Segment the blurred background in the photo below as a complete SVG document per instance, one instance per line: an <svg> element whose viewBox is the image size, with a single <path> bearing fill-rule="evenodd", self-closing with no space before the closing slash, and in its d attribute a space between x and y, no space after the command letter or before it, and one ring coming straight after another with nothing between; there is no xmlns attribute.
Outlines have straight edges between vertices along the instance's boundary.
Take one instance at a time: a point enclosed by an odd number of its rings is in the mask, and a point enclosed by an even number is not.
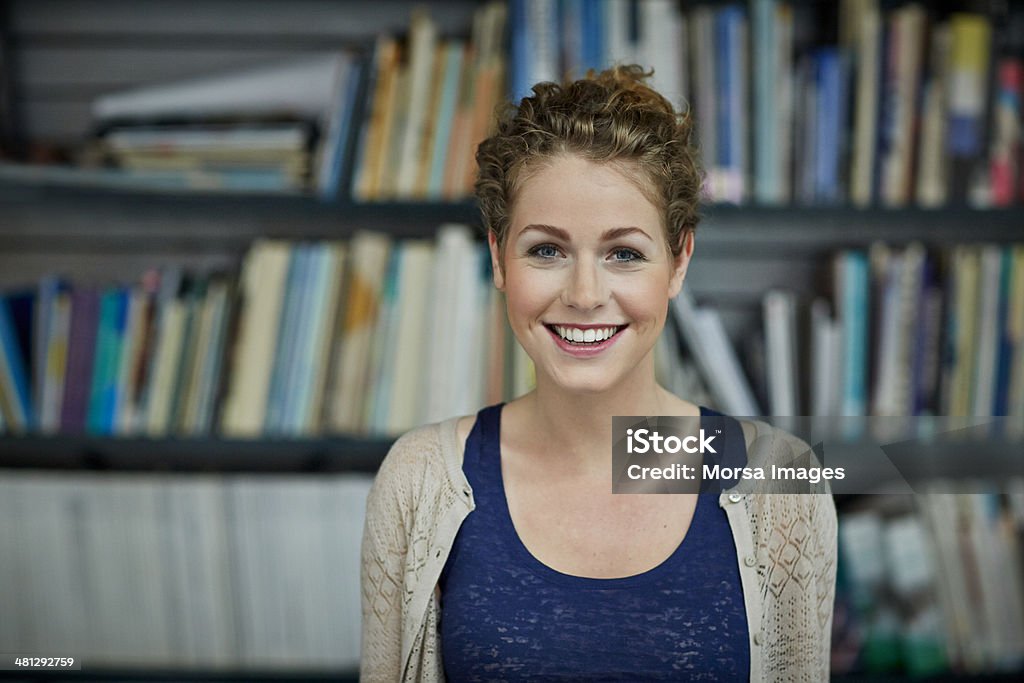
<svg viewBox="0 0 1024 683"><path fill-rule="evenodd" d="M530 390L533 367L506 327L502 298L493 290L472 189L475 150L499 101L528 95L531 84L622 62L653 68L652 84L693 118L706 172L705 203L693 265L655 354L660 382L683 397L738 416L1007 416L1000 431L963 444L965 457L993 444L1024 459L1024 194L1021 97L1024 86L1024 2L557 0L402 2L387 0L0 0L0 652L79 657L86 670L65 675L0 672L0 678L63 680L322 680L355 677L359 650L358 548L368 483L395 436L416 425L470 412ZM1005 482L985 495L842 496L833 669L837 681L1024 679L1024 485Z"/></svg>

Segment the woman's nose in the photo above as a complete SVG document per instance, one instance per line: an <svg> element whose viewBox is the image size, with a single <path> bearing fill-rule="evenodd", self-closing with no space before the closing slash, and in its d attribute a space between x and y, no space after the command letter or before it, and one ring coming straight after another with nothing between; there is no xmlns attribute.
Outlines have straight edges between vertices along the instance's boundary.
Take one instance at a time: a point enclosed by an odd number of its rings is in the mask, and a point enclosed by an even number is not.
<svg viewBox="0 0 1024 683"><path fill-rule="evenodd" d="M575 263L571 270L569 281L563 291L563 303L568 306L586 311L597 307L604 303L607 297L607 288L603 274L599 266L587 260L580 260Z"/></svg>

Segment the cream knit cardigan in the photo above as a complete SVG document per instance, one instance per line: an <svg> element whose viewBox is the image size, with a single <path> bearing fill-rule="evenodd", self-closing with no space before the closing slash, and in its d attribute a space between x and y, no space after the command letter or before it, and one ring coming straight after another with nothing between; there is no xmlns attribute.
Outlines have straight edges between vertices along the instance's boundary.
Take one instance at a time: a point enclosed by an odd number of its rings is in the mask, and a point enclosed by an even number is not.
<svg viewBox="0 0 1024 683"><path fill-rule="evenodd" d="M462 447L457 443L455 419L415 429L398 440L383 461L369 495L362 547L361 583L362 599L362 638L361 681L444 681L438 625L440 609L437 582L462 521L474 507L473 493L462 471ZM815 488L816 493L786 494L754 492L754 480L743 480L721 498L735 541L748 622L751 681L827 682L829 675L830 638L836 569L837 523L834 505L826 485ZM748 465L765 467L814 458L805 442L761 421L741 421L747 445Z"/></svg>

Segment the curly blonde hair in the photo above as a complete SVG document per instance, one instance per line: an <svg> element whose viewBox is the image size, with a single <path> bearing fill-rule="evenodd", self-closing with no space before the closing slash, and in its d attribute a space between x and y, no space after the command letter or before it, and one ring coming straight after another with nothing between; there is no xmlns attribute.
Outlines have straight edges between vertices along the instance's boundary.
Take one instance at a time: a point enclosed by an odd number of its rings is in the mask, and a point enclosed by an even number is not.
<svg viewBox="0 0 1024 683"><path fill-rule="evenodd" d="M558 155L573 154L594 162L615 164L662 213L668 248L675 257L679 255L685 233L696 230L702 177L698 153L691 141L693 125L690 111L677 112L669 101L643 82L654 73L636 65L618 66L596 73L592 69L585 78L560 84L545 82L533 86L533 93L518 104L506 103L499 114L495 133L479 144L476 155L478 173L474 189L482 212L484 227L495 234L499 246L503 251L509 227L510 217L517 192L530 173Z"/></svg>

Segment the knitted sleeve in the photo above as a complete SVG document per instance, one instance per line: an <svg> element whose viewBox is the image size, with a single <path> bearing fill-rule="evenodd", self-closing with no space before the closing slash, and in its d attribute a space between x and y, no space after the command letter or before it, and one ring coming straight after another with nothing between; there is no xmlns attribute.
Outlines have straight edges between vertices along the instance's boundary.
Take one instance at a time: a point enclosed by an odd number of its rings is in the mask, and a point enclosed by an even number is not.
<svg viewBox="0 0 1024 683"><path fill-rule="evenodd" d="M827 481L810 488L815 493L760 493L749 508L757 553L762 605L763 681L813 682L829 680L831 629L835 591L837 548L837 515ZM795 454L808 454L809 459L816 460L809 446L802 440L782 430L771 428L769 434L759 428L760 435L768 436L760 443L762 456L769 462L792 463Z"/></svg>
<svg viewBox="0 0 1024 683"><path fill-rule="evenodd" d="M380 467L368 496L361 552L361 573L362 641L360 681L398 681L401 677L405 604L409 598L406 584L408 566L412 563L410 539L424 466L423 429L406 434L394 444Z"/></svg>

